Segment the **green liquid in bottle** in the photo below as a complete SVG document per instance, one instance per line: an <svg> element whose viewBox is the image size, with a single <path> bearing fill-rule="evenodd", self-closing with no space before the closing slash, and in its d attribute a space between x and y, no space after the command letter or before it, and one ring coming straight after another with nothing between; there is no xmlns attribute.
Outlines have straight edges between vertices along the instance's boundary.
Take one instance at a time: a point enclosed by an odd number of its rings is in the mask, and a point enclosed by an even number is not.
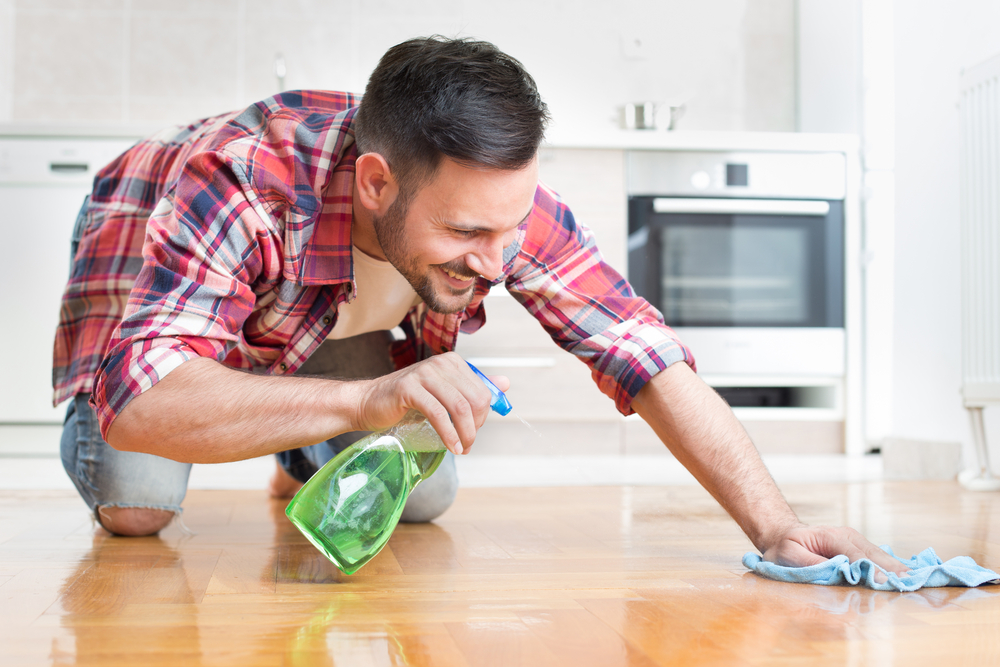
<svg viewBox="0 0 1000 667"><path fill-rule="evenodd" d="M445 456L445 447L440 437L426 419L416 411L410 411L400 423L384 431L374 433L351 445L323 466L299 491L286 508L286 514L307 539L346 574L353 574L379 552L388 541L403 511L409 494L420 482L433 474ZM468 364L491 391L491 409L504 416L510 412L511 406L505 395L481 371Z"/></svg>
<svg viewBox="0 0 1000 667"><path fill-rule="evenodd" d="M419 482L432 474L444 456L444 447L433 428L416 412L388 431L370 435L347 448L328 463L302 487L286 509L286 515L310 541L345 573L352 574L380 551L387 542L399 520L410 492Z"/></svg>
<svg viewBox="0 0 1000 667"><path fill-rule="evenodd" d="M406 495L405 480L405 458L395 449L372 448L363 452L352 462L354 470L333 481L329 486L328 504L322 520L316 529L347 562L356 562L365 557L397 524L405 504Z"/></svg>

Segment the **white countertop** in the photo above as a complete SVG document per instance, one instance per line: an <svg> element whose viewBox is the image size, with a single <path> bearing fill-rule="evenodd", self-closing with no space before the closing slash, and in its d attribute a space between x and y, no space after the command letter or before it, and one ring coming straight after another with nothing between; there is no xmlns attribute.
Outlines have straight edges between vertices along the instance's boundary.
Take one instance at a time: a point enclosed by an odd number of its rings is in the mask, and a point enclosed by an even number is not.
<svg viewBox="0 0 1000 667"><path fill-rule="evenodd" d="M630 130L611 128L597 128L592 131L571 130L552 127L547 133L544 147L559 148L636 150L783 151L802 152L851 152L857 150L859 143L857 135L765 132Z"/></svg>
<svg viewBox="0 0 1000 667"><path fill-rule="evenodd" d="M859 143L856 135L762 132L669 131L657 130L625 130L613 128L598 128L588 130L553 127L548 131L543 147L554 148L628 150L706 150L739 151L848 152L857 151ZM159 125L119 124L0 123L0 137L45 138L141 138L161 129Z"/></svg>
<svg viewBox="0 0 1000 667"><path fill-rule="evenodd" d="M67 124L16 122L14 123L0 123L0 137L27 138L114 138L137 139L147 136L162 128L162 125L107 123L108 124Z"/></svg>

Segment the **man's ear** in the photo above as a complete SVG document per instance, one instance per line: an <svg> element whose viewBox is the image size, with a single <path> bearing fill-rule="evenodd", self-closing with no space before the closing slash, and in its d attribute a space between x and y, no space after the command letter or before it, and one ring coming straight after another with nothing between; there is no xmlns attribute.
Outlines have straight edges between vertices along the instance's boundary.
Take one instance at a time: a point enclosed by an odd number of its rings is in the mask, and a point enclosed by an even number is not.
<svg viewBox="0 0 1000 667"><path fill-rule="evenodd" d="M360 202L367 209L380 216L385 214L398 195L399 190L397 181L392 174L388 164L384 157L377 153L366 153L357 157L355 164L355 184Z"/></svg>

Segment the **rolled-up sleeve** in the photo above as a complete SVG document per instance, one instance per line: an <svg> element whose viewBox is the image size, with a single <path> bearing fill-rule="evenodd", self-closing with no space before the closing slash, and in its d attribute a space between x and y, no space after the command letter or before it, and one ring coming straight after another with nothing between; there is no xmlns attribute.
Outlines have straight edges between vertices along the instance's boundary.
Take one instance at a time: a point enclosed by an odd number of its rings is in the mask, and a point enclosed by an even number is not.
<svg viewBox="0 0 1000 667"><path fill-rule="evenodd" d="M143 249L143 265L130 294L123 318L112 337L97 375L92 399L104 437L113 420L132 399L146 391L187 360L197 357L211 357L221 361L238 341L242 325L255 306L253 285L277 238L272 219L249 186L240 162L221 153L207 152L190 157L173 189L167 192L148 221Z"/></svg>
<svg viewBox="0 0 1000 667"><path fill-rule="evenodd" d="M664 321L658 310L634 293L626 279L604 261L589 230L577 224L571 212L551 190L539 185L533 212L527 222L522 243L506 280L507 289L539 322L556 343L588 365L599 389L613 400L621 414L632 414L631 404L636 395L653 376L674 363L683 361L695 369L694 357Z"/></svg>

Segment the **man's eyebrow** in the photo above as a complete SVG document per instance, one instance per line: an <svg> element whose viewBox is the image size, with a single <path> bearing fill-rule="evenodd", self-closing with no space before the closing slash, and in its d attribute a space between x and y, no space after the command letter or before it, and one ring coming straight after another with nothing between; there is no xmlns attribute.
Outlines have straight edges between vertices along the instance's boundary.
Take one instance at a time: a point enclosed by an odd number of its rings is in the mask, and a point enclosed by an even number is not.
<svg viewBox="0 0 1000 667"><path fill-rule="evenodd" d="M485 231L486 232L492 232L493 230L488 228L479 226L474 224L468 225L457 222L446 222L447 226L460 231L475 232ZM523 224L530 216L534 208L534 204L526 214L514 227L515 228Z"/></svg>

